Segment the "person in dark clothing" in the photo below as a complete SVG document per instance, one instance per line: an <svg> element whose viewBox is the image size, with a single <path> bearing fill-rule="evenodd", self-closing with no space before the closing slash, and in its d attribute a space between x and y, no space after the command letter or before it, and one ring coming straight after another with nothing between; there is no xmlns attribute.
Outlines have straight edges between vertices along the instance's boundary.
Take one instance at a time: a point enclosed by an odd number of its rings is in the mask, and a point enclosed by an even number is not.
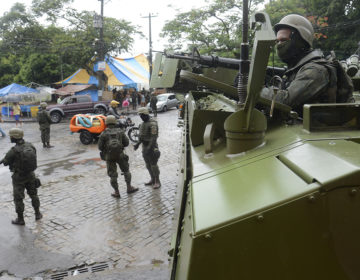
<svg viewBox="0 0 360 280"><path fill-rule="evenodd" d="M23 217L24 207L23 199L25 198L24 192L26 188L26 192L30 196L35 213L35 220L39 220L43 217L40 211L40 201L37 193L37 189L40 185L40 180L36 178L34 171L37 167L36 158L36 149L31 143L25 142L23 138L24 134L23 130L19 128L12 128L9 132L11 142L16 144L6 154L4 158L0 162L0 164L4 164L5 166L9 166L9 168L12 173L13 193L15 208L17 215L16 219L12 220L12 224L19 225L25 225L24 215Z"/></svg>
<svg viewBox="0 0 360 280"><path fill-rule="evenodd" d="M157 142L158 134L158 126L157 121L150 117L148 109L145 107L141 107L138 111L140 117L143 121L140 127L139 134L139 142L134 146L134 150L137 150L142 143L142 154L147 168L149 172L151 178L149 182L145 183L145 185L151 185L155 189L161 188L160 178L159 180L160 171L157 163L160 157L160 153Z"/></svg>
<svg viewBox="0 0 360 280"><path fill-rule="evenodd" d="M101 153L100 154L101 159L106 160L107 170L108 175L110 178L110 183L114 190L113 197L120 198L119 188L117 180L118 176L117 169L117 165L119 165L120 169L124 176L127 188L127 193L129 194L138 191L138 188L133 187L131 184L131 174L129 170L129 158L124 152L124 148L129 145L129 140L125 134L122 129L116 127L117 122L115 116L108 116L105 121L107 128L101 134L99 138L98 147Z"/></svg>
<svg viewBox="0 0 360 280"><path fill-rule="evenodd" d="M43 101L40 105L40 109L38 112L37 116L37 120L39 124L41 133L41 138L43 145L44 148L51 148L54 146L50 145L50 126L52 122L51 119L49 112L46 111L47 103Z"/></svg>
<svg viewBox="0 0 360 280"><path fill-rule="evenodd" d="M137 106L138 98L136 90L133 88L131 88L131 101L133 108L133 110L136 110Z"/></svg>
<svg viewBox="0 0 360 280"><path fill-rule="evenodd" d="M150 106L154 115L154 117L157 117L157 101L158 101L157 97L155 93L152 93L151 95L150 102Z"/></svg>

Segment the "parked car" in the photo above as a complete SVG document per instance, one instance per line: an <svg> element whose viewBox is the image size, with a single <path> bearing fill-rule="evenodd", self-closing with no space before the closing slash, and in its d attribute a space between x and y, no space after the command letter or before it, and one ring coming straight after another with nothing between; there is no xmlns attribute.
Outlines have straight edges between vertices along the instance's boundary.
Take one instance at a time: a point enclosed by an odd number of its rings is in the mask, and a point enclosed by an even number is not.
<svg viewBox="0 0 360 280"><path fill-rule="evenodd" d="M177 99L174 93L164 93L166 94L161 94L157 96L158 101L157 104L157 111L161 111L165 112L169 109L174 107L179 108L180 101ZM152 110L150 106L150 103L148 103L147 106L148 110L151 112Z"/></svg>
<svg viewBox="0 0 360 280"><path fill-rule="evenodd" d="M83 114L92 113L105 115L108 110L108 106L110 101L98 101L94 102L89 95L73 95L75 96L70 96L63 99L60 104L51 105L47 106L47 110L50 114L52 122L55 123L60 123L61 119L67 116L71 116L77 114Z"/></svg>

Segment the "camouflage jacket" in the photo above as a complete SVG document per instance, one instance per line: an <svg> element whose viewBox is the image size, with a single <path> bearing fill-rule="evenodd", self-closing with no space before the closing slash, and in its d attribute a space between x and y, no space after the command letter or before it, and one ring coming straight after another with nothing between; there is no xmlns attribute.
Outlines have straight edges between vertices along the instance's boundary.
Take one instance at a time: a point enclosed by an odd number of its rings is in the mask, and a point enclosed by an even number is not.
<svg viewBox="0 0 360 280"><path fill-rule="evenodd" d="M33 179L35 176L34 172L27 173L25 174L18 168L20 163L19 161L21 160L18 151L20 147L21 150L21 146L25 145L30 145L35 151L36 153L36 148L30 143L23 140L19 140L6 154L2 161L5 166L9 166L10 171L14 173L13 174L12 177L14 182L21 183L19 182L24 182L30 179Z"/></svg>
<svg viewBox="0 0 360 280"><path fill-rule="evenodd" d="M302 116L303 105L309 103L329 103L336 102L336 98L330 89L330 85L336 84L336 81L331 80L337 78L330 74L329 71L325 65L328 62L323 57L322 52L315 50L302 58L294 67L284 72L283 89L279 90L276 96L275 100L279 102L290 106ZM270 96L263 96L267 98L273 98Z"/></svg>
<svg viewBox="0 0 360 280"><path fill-rule="evenodd" d="M140 125L139 134L139 140L142 144L143 148L143 151L148 150L159 147L157 146L158 130L158 126L157 121L153 120L155 119L150 118L150 120L146 122L144 122Z"/></svg>
<svg viewBox="0 0 360 280"><path fill-rule="evenodd" d="M150 100L150 105L152 108L156 107L157 102L158 100L156 95L154 94L152 94Z"/></svg>
<svg viewBox="0 0 360 280"><path fill-rule="evenodd" d="M49 128L52 121L51 120L50 113L45 110L41 109L38 111L37 118L38 123L39 121L40 128Z"/></svg>

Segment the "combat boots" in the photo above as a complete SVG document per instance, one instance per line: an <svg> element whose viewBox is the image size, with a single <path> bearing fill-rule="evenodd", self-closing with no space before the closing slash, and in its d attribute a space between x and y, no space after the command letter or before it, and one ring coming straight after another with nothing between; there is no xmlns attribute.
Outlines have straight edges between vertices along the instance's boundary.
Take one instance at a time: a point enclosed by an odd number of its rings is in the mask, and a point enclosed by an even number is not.
<svg viewBox="0 0 360 280"><path fill-rule="evenodd" d="M135 192L138 191L138 188L131 186L131 184L129 183L127 183L127 193L130 194Z"/></svg>
<svg viewBox="0 0 360 280"><path fill-rule="evenodd" d="M47 141L46 147L49 148L53 148L55 146L50 145L49 141L48 143Z"/></svg>
<svg viewBox="0 0 360 280"><path fill-rule="evenodd" d="M18 214L18 217L14 220L12 220L12 224L17 225L25 225L25 223L24 219L23 214Z"/></svg>
<svg viewBox="0 0 360 280"><path fill-rule="evenodd" d="M47 145L44 141L43 146L43 148L47 148Z"/></svg>
<svg viewBox="0 0 360 280"><path fill-rule="evenodd" d="M153 178L148 182L143 184L146 186L150 186L154 184L154 179Z"/></svg>
<svg viewBox="0 0 360 280"><path fill-rule="evenodd" d="M161 187L161 184L159 178L156 178L154 184L153 185L153 189L157 189Z"/></svg>
<svg viewBox="0 0 360 280"><path fill-rule="evenodd" d="M121 198L120 194L118 189L115 189L114 193L113 193L110 195L116 198Z"/></svg>
<svg viewBox="0 0 360 280"><path fill-rule="evenodd" d="M39 210L36 210L35 213L35 220L39 220L42 219L43 216Z"/></svg>

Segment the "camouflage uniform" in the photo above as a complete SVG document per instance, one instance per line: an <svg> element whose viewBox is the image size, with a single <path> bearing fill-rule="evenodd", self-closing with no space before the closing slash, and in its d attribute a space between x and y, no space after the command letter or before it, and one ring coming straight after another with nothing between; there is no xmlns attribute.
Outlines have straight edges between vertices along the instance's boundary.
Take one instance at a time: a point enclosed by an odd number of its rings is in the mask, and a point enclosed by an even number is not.
<svg viewBox="0 0 360 280"><path fill-rule="evenodd" d="M277 38L276 48L279 58L288 65L289 69L284 74L282 83L282 87L276 94L275 101L288 105L300 115L302 115L303 105L307 103L326 103L347 102L351 101L352 97L351 91L343 96L338 91L338 78L336 65L325 59L321 51L312 49L314 35L314 31L312 25L309 20L302 16L294 14L283 17L279 23L274 26ZM272 94L266 87L261 94L263 97L271 99L273 98Z"/></svg>
<svg viewBox="0 0 360 280"><path fill-rule="evenodd" d="M45 108L40 108L37 115L37 121L39 122L41 134L41 140L43 144L43 147L50 147L50 130L51 118L49 112L47 112Z"/></svg>
<svg viewBox="0 0 360 280"><path fill-rule="evenodd" d="M98 143L98 147L102 154L102 159L106 160L107 169L107 173L110 178L110 183L116 193L112 194L115 197L120 197L118 184L117 180L118 176L117 169L117 164L124 176L127 187L127 192L130 193L137 191L138 189L131 186L131 174L129 170L129 157L122 151L119 156L118 160L109 160L108 148L109 134L110 132L115 130L118 131L119 139L120 142L125 149L129 144L129 139L121 129L116 128L114 124L108 124L107 129L101 133Z"/></svg>
<svg viewBox="0 0 360 280"><path fill-rule="evenodd" d="M156 105L158 100L156 95L154 94L155 93L151 94L150 102L150 106L153 112L155 118L157 115L157 107Z"/></svg>
<svg viewBox="0 0 360 280"><path fill-rule="evenodd" d="M143 122L140 127L139 134L139 141L142 145L142 152L145 163L151 177L151 181L145 185L154 184L158 184L158 186L153 188L160 187L160 181L159 179L160 171L157 163L160 156L160 152L158 148L157 140L158 136L158 125L155 120L150 118L148 122Z"/></svg>
<svg viewBox="0 0 360 280"><path fill-rule="evenodd" d="M30 172L26 173L22 172L19 168L21 159L20 156L21 151L25 145L31 146L36 153L35 147L30 143L26 142L22 139L17 141L16 145L9 150L2 161L5 166L9 166L10 171L14 173L12 175L13 191L13 195L16 213L18 214L18 220L21 220L23 223L17 223L13 221L14 224L24 224L23 214L24 210L24 205L23 200L25 197L24 192L26 188L26 190L31 199L33 207L35 211L36 220L41 219L42 216L39 209L40 207L40 202L39 198L37 194L36 179L34 172Z"/></svg>

